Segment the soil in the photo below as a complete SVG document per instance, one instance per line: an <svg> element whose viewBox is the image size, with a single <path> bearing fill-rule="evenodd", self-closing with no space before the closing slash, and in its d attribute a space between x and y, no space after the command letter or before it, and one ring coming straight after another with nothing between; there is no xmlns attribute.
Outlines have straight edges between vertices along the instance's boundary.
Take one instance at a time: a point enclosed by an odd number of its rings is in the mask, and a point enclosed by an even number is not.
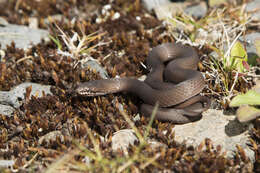
<svg viewBox="0 0 260 173"><path fill-rule="evenodd" d="M57 45L53 41L36 45L26 52L15 47L15 44L9 45L5 51L6 55L5 61L0 62L0 90L7 91L18 84L28 81L52 86L53 95L46 95L40 98L35 97L25 100L20 109L16 111L12 117L0 116L0 125L1 129L0 140L0 160L15 160L14 169L23 172L42 172L64 154L76 148L75 141L90 149L93 145L87 131L89 127L96 134L108 138L105 142L99 141L102 152L107 158L112 158L121 154L111 151L111 136L119 129L131 128L118 109L120 103L132 121L137 113L141 102L138 98L129 94L116 94L91 98L73 98L68 91L80 83L101 78L98 73L88 68L81 69L80 60L84 59L85 55L80 55L76 58L62 55L58 53ZM168 31L167 26L157 19L153 13L145 10L139 0L131 0L127 1L119 0L112 1L106 0L70 0L66 1L60 0L46 0L42 1L28 0L18 1L4 1L0 6L0 16L5 18L9 23L29 26L31 16L38 19L40 28L49 30L52 36L58 36L59 32L53 23L56 23L70 38L75 31L82 36L96 32L105 34L87 44L88 48L101 42L106 44L97 47L89 55L100 63L107 71L111 78L118 76L122 77L127 76L140 77L148 72L142 65L145 61L150 48L162 43L175 41ZM227 159L217 152L218 149L212 149L209 140L205 144L207 150L203 151L199 148L190 148L183 144L175 144L172 134L162 132L174 128L173 124L155 120L149 133L149 137L167 145L167 149L158 160L158 164L146 166L141 172L150 172L154 170L173 170L179 172L206 172L207 169L221 172L233 168L239 171L248 170L249 159L243 156L243 151L238 150L233 160ZM260 159L260 120L254 121L255 131L251 134L255 145L256 158ZM142 134L150 119L141 115L139 121L133 121ZM55 131L60 131L62 135L57 135L50 141L39 142L40 137ZM62 16L62 20L54 20L48 24L44 23L45 18L58 14ZM150 156L161 150L154 150L147 146L142 152ZM108 15L102 13L105 4L110 4L111 8ZM78 154L72 159L81 162L84 157ZM16 63L26 55L34 58ZM117 12L121 15L118 19L111 18ZM69 51L66 45L62 42L63 51ZM260 170L259 166L255 163L254 170ZM140 168L141 164L137 161L135 167ZM99 17L104 22L96 23ZM130 155L135 147L129 149ZM11 169L2 169L7 173ZM29 89L26 95L30 94ZM131 166L130 170L135 168ZM37 157L33 158L36 153ZM32 163L28 162L33 159Z"/></svg>

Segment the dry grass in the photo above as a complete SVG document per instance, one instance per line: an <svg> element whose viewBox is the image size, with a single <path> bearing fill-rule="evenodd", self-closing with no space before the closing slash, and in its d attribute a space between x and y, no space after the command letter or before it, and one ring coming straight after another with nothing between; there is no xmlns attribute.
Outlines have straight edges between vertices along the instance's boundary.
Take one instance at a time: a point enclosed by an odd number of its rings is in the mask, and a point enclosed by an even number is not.
<svg viewBox="0 0 260 173"><path fill-rule="evenodd" d="M58 49L57 53L64 56L70 57L76 60L77 60L74 66L75 68L79 62L86 62L90 60L95 61L97 61L95 59L90 56L91 52L97 51L96 50L96 48L103 45L108 44L101 40L103 35L107 34L105 32L101 33L98 32L100 31L97 31L88 35L86 35L82 28L80 34L76 32L72 32L73 34L71 37L67 34L55 23L54 23L56 27L60 33L60 35L53 37L55 36L50 36L51 40L56 44ZM99 40L97 44L91 45L95 40ZM64 47L61 45L65 45Z"/></svg>
<svg viewBox="0 0 260 173"><path fill-rule="evenodd" d="M149 132L155 116L155 114L158 108L158 103L153 112L150 120L143 135L134 124L124 110L120 111L122 115L127 122L134 131L139 141L139 145L133 146L133 153L130 155L117 153L113 159L111 156L103 152L100 146L101 142L96 133L94 132L88 127L87 130L88 135L93 145L92 149L88 147L88 148L82 145L77 141L74 141L76 148L70 151L58 160L48 167L45 173L58 172L56 171L63 172L103 172L107 173L114 172L120 173L121 172L128 172L135 169L135 172L140 172L150 165L160 168L161 167L156 160L160 157L162 152L154 153L154 155L149 157L146 153L142 150L149 145L147 142ZM83 157L82 161L77 161L74 159L77 155ZM87 124L84 125L88 126Z"/></svg>

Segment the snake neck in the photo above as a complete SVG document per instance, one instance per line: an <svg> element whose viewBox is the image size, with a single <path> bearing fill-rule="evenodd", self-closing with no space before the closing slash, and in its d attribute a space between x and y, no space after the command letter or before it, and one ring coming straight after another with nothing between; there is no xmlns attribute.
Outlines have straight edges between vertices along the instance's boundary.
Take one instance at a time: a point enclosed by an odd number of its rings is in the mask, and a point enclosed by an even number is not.
<svg viewBox="0 0 260 173"><path fill-rule="evenodd" d="M157 99L156 93L157 93L155 89L154 89L144 82L138 80L133 78L122 78L119 80L120 86L120 91L123 92L129 92L136 95L144 101L145 103L154 105L156 103Z"/></svg>

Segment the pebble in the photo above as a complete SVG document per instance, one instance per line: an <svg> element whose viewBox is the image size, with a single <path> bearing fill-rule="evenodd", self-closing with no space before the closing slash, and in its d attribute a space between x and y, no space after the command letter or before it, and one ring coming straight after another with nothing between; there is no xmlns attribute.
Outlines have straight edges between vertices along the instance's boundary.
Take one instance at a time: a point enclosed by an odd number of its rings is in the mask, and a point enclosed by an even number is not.
<svg viewBox="0 0 260 173"><path fill-rule="evenodd" d="M253 32L255 33L246 34L245 36L241 36L240 39L246 42L246 47L247 53L256 54L257 54L256 46L255 45L255 41L260 39L260 32Z"/></svg>
<svg viewBox="0 0 260 173"><path fill-rule="evenodd" d="M114 133L112 137L112 149L113 151L117 151L118 149L122 150L125 154L125 155L129 155L128 154L127 148L130 146L128 145L134 145L134 143L139 141L135 134L134 130L130 129L122 129L124 130L120 130ZM151 148L156 149L160 147L167 149L168 147L166 144L159 142L153 139L148 139L147 142L151 147Z"/></svg>
<svg viewBox="0 0 260 173"><path fill-rule="evenodd" d="M169 3L171 4L157 6L154 10L156 15L159 20L167 20L169 18L174 18L171 16L174 16L179 13L183 12L183 10L187 4L183 3Z"/></svg>
<svg viewBox="0 0 260 173"><path fill-rule="evenodd" d="M109 77L109 76L106 70L95 60L88 59L87 61L81 61L81 68L83 69L89 67L90 69L95 71L99 73L100 76L104 79L110 78Z"/></svg>
<svg viewBox="0 0 260 173"><path fill-rule="evenodd" d="M124 130L120 130L114 133L112 137L112 149L113 151L117 151L119 149L123 150L123 151L127 156L128 154L128 153L127 149L129 145L134 145L134 142L139 140L137 138L135 135L133 130L131 129L122 129Z"/></svg>
<svg viewBox="0 0 260 173"><path fill-rule="evenodd" d="M255 33L246 34L245 36L241 36L240 39L241 41L247 43L243 45L247 46L246 47L246 49L248 56L248 60L249 64L256 65L256 58L258 58L260 56L258 52L257 53L257 49L255 43L256 40L260 40L260 33L258 32L253 32Z"/></svg>
<svg viewBox="0 0 260 173"><path fill-rule="evenodd" d="M169 0L143 0L142 2L145 8L150 11L153 9L159 7L157 6L167 5L171 3Z"/></svg>
<svg viewBox="0 0 260 173"><path fill-rule="evenodd" d="M38 140L38 144L41 145L45 144L42 142L46 142L47 147L51 142L56 140L58 136L60 138L61 142L64 142L64 137L61 131L53 131L51 132L50 132L39 138L41 139Z"/></svg>
<svg viewBox="0 0 260 173"><path fill-rule="evenodd" d="M185 2L170 3L169 1L168 3L164 2L166 3L160 3L157 5L153 6L153 8L155 12L158 19L163 20L163 19L165 20L169 18L173 18L176 14L183 13L183 12L187 14L196 18L200 18L205 17L205 16L207 13L207 6L206 2L194 3L193 4Z"/></svg>
<svg viewBox="0 0 260 173"><path fill-rule="evenodd" d="M206 2L202 1L204 2L200 2L199 4L188 7L185 9L184 10L185 13L192 16L196 18L201 18L205 17L205 16L207 12L207 6Z"/></svg>

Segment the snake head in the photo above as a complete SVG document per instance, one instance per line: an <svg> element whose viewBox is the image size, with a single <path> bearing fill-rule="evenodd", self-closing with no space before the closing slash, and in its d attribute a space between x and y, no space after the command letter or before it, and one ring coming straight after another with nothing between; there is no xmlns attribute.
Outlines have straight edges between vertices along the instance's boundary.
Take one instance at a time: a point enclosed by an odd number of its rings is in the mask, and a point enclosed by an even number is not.
<svg viewBox="0 0 260 173"><path fill-rule="evenodd" d="M99 80L91 81L79 84L76 88L75 91L77 95L82 96L91 97L105 95L111 93L113 93L114 84L115 84L114 80L102 79L104 80Z"/></svg>

